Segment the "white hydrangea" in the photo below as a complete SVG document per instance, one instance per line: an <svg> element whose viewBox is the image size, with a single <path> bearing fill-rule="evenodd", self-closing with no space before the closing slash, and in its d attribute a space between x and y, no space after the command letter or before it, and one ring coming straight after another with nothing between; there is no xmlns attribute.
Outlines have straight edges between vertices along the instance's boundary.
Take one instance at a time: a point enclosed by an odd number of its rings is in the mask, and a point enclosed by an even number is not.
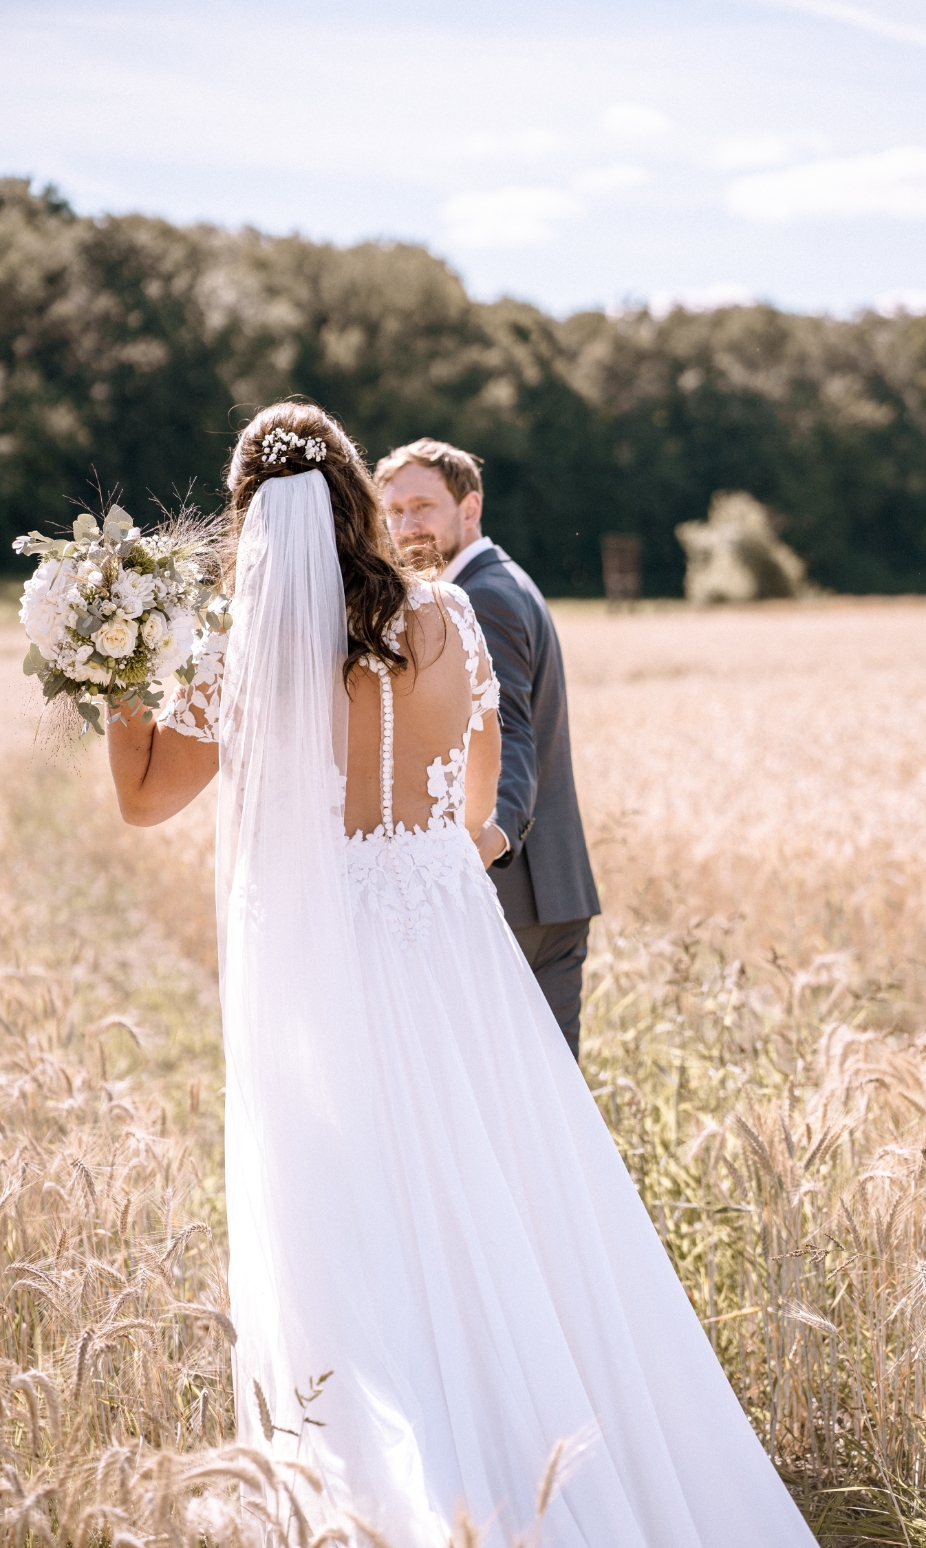
<svg viewBox="0 0 926 1548"><path fill-rule="evenodd" d="M19 615L28 637L38 648L44 658L50 662L54 659L57 646L63 641L70 606L68 600L75 569L73 561L50 559L40 564L34 573L25 583Z"/></svg>

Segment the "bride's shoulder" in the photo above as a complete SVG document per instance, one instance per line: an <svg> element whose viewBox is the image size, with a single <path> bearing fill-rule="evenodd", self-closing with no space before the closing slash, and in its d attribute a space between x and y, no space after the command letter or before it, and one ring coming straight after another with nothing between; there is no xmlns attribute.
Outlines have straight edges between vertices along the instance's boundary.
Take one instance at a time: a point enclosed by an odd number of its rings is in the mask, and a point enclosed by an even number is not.
<svg viewBox="0 0 926 1548"><path fill-rule="evenodd" d="M446 639L447 628L450 623L463 642L469 656L476 647L476 642L479 631L474 612L466 592L456 585L439 579L423 580L416 578L409 587L404 618L413 616L425 639L434 642L440 652Z"/></svg>
<svg viewBox="0 0 926 1548"><path fill-rule="evenodd" d="M443 611L448 607L457 612L469 609L470 605L469 600L465 592L457 586L439 579L429 580L415 578L408 586L406 600L406 609L415 612L432 605Z"/></svg>
<svg viewBox="0 0 926 1548"><path fill-rule="evenodd" d="M445 607L449 605L455 611L471 611L471 605L465 591L455 584L439 579L426 582L415 582L415 589L421 593L421 600L410 605L419 606L429 602Z"/></svg>
<svg viewBox="0 0 926 1548"><path fill-rule="evenodd" d="M470 599L465 590L455 584L441 580L430 582L433 599L438 605L443 616L452 622L463 645L471 674L477 660L486 651L484 637Z"/></svg>
<svg viewBox="0 0 926 1548"><path fill-rule="evenodd" d="M407 585L406 600L406 608L417 611L434 601L433 584L420 578L415 578Z"/></svg>

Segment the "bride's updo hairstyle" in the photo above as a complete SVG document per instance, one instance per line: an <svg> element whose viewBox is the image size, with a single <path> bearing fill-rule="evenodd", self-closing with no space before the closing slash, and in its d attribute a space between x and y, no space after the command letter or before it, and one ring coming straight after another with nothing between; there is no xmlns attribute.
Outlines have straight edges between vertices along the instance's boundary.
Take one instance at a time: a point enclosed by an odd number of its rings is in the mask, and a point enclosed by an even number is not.
<svg viewBox="0 0 926 1548"><path fill-rule="evenodd" d="M368 653L397 670L409 663L384 641L385 630L406 603L407 581L397 559L385 521L380 496L357 449L342 429L320 407L286 400L262 409L241 433L230 461L226 482L232 496L227 509L229 569L233 571L234 555L250 502L264 481L316 470L326 479L331 496L337 552L343 581L349 632L345 682L355 662Z"/></svg>

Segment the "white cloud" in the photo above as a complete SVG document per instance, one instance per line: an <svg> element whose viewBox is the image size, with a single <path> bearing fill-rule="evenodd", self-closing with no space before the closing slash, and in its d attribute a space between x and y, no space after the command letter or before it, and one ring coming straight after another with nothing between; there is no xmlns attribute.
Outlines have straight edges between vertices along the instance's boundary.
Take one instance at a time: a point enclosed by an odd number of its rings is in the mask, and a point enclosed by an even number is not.
<svg viewBox="0 0 926 1548"><path fill-rule="evenodd" d="M735 180L728 189L727 204L733 212L755 221L786 222L806 217L886 215L904 219L926 219L926 147L907 146L855 157L830 158L780 171L762 173Z"/></svg>
<svg viewBox="0 0 926 1548"><path fill-rule="evenodd" d="M626 102L610 105L602 115L602 125L606 131L624 143L636 143L654 138L668 132L672 127L671 120L661 111L642 105Z"/></svg>
<svg viewBox="0 0 926 1548"><path fill-rule="evenodd" d="M459 194L446 201L441 208L448 242L462 247L494 249L533 246L551 241L557 233L558 226L580 214L581 206L572 195L553 188L533 187L508 187L490 191Z"/></svg>
<svg viewBox="0 0 926 1548"><path fill-rule="evenodd" d="M926 289L897 289L881 293L876 299L875 306L877 311L886 316L893 316L903 312L914 315L926 315Z"/></svg>
<svg viewBox="0 0 926 1548"><path fill-rule="evenodd" d="M507 186L499 189L461 193L445 201L440 210L448 245L473 249L498 249L540 246L555 239L563 225L581 217L586 207L583 197L599 198L646 184L651 174L644 168L627 162L588 168L573 179L571 191L552 187Z"/></svg>
<svg viewBox="0 0 926 1548"><path fill-rule="evenodd" d="M576 191L581 194L596 195L608 194L640 186L649 181L651 175L646 168L630 164L621 163L613 165L593 167L589 168L577 176L573 185Z"/></svg>
<svg viewBox="0 0 926 1548"><path fill-rule="evenodd" d="M691 311L709 311L728 306L748 306L754 304L756 297L749 288L737 283L719 282L707 286L655 291L649 297L648 304L650 312L657 317L667 316L677 305Z"/></svg>
<svg viewBox="0 0 926 1548"><path fill-rule="evenodd" d="M771 134L721 140L717 145L712 160L715 167L722 171L739 171L780 166L791 160L794 152L794 144L784 136Z"/></svg>
<svg viewBox="0 0 926 1548"><path fill-rule="evenodd" d="M547 129L535 129L500 135L484 134L470 136L461 143L462 158L476 160L524 160L529 161L543 159L558 151L562 145L562 135Z"/></svg>
<svg viewBox="0 0 926 1548"><path fill-rule="evenodd" d="M917 24L911 25L903 20L838 0L774 0L778 7L837 21L867 32L920 46L926 46L926 27Z"/></svg>

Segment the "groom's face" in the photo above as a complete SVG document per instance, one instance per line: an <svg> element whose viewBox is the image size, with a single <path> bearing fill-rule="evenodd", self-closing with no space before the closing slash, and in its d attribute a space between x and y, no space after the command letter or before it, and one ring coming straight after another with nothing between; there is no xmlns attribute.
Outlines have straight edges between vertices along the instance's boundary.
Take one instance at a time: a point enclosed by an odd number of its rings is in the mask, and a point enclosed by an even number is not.
<svg viewBox="0 0 926 1548"><path fill-rule="evenodd" d="M468 494L458 505L437 469L407 463L382 488L391 533L399 549L417 547L430 543L446 563L480 534L481 498L476 492Z"/></svg>

